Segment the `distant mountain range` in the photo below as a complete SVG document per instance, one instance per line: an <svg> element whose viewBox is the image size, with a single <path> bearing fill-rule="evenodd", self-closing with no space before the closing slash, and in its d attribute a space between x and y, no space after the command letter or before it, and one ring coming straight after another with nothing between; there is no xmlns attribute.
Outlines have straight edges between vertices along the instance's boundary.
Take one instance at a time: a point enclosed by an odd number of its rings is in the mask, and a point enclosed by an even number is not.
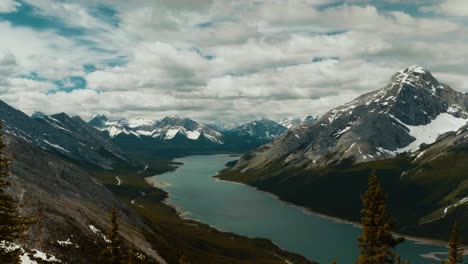
<svg viewBox="0 0 468 264"><path fill-rule="evenodd" d="M89 121L90 124L103 133L103 135L109 138L125 152L142 152L169 155L178 155L198 153L217 152L242 152L249 151L261 145L271 141L282 134L289 128L269 119L263 119L250 122L227 129L221 126L204 124L188 118L176 117L166 117L160 120L148 120L140 118L134 119L109 120L105 115L98 115ZM314 120L309 118L304 122L311 122ZM301 120L297 120L297 124L303 123Z"/></svg>
<svg viewBox="0 0 468 264"><path fill-rule="evenodd" d="M429 71L415 65L402 70L393 75L384 88L363 95L344 105L331 110L314 123L295 125L271 143L264 145L242 157L233 169L225 171L220 177L253 185L261 189L276 193L283 199L307 206L320 212L353 220L359 220L360 196L366 185L366 179L373 168L381 175L384 188L390 195L391 210L396 214L400 224L400 230L421 235L430 233L439 238L447 237L449 224L443 224L453 218L460 222L468 220L465 204L468 199L467 177L468 139L467 131L468 113L468 95L437 81ZM462 231L464 238L468 239L468 227Z"/></svg>
<svg viewBox="0 0 468 264"><path fill-rule="evenodd" d="M317 116L316 116L309 115L302 119L289 117L280 120L278 123L283 126L289 129L293 127L304 123L309 124L313 123L317 121L318 121L319 117Z"/></svg>

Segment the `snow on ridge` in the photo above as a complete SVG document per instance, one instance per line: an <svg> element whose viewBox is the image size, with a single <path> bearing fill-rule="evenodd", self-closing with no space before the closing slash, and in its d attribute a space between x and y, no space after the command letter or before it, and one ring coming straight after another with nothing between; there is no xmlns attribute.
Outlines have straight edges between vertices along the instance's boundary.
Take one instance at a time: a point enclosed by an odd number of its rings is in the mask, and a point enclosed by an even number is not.
<svg viewBox="0 0 468 264"><path fill-rule="evenodd" d="M142 118L134 118L136 119L131 119L127 121L127 125L131 128L134 128L144 126L149 126L154 125L155 121Z"/></svg>
<svg viewBox="0 0 468 264"><path fill-rule="evenodd" d="M198 131L186 131L187 136L189 139L196 140L200 137L201 133Z"/></svg>
<svg viewBox="0 0 468 264"><path fill-rule="evenodd" d="M164 139L169 140L169 139L173 139L180 131L180 129L168 129L166 133L165 134Z"/></svg>
<svg viewBox="0 0 468 264"><path fill-rule="evenodd" d="M407 68L409 72L419 73L421 74L425 74L426 72L426 70L422 67L418 65L413 65Z"/></svg>
<svg viewBox="0 0 468 264"><path fill-rule="evenodd" d="M59 124L63 123L58 120L50 116L47 116L47 117L43 119L49 124L58 129L62 130L71 134L72 132L69 130L57 124ZM52 121L54 122L51 122Z"/></svg>
<svg viewBox="0 0 468 264"><path fill-rule="evenodd" d="M44 139L43 142L44 142L49 145L55 148L63 151L67 153L69 153L71 152L67 150L60 146L56 144L51 143L48 141Z"/></svg>
<svg viewBox="0 0 468 264"><path fill-rule="evenodd" d="M467 124L467 119L459 118L453 116L448 113L441 113L433 120L428 125L415 126L405 125L409 130L409 134L415 138L415 140L407 146L403 148L398 149L394 152L399 153L418 150L420 145L424 143L427 144L431 144L435 142L438 136L451 131L457 131L462 127Z"/></svg>

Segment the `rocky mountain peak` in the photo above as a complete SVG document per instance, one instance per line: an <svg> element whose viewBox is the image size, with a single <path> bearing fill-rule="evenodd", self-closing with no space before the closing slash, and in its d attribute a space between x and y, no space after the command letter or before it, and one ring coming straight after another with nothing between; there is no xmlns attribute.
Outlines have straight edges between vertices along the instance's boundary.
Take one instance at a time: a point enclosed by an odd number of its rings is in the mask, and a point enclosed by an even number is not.
<svg viewBox="0 0 468 264"><path fill-rule="evenodd" d="M432 144L438 136L449 131L457 130L468 122L468 95L454 90L448 86L438 82L430 72L419 66L413 65L396 73L392 76L388 85L381 89L365 94L346 104L333 109L324 115L315 123L293 127L267 147L255 154L256 158L249 157L248 162L240 161L239 167L251 168L263 166L268 163L275 163L281 160L290 164L299 164L312 167L320 167L338 163L343 160L351 160L355 162L362 162L393 157L399 153L418 150L421 144Z"/></svg>
<svg viewBox="0 0 468 264"><path fill-rule="evenodd" d="M407 87L420 88L425 88L430 90L434 90L440 88L440 84L434 76L427 70L420 66L416 65L413 65L399 71L393 75L387 88L394 88L396 85L400 90Z"/></svg>
<svg viewBox="0 0 468 264"><path fill-rule="evenodd" d="M31 115L31 118L36 119L41 119L47 116L42 112L36 111Z"/></svg>
<svg viewBox="0 0 468 264"><path fill-rule="evenodd" d="M89 122L89 124L96 127L102 127L108 120L108 118L104 115L100 114L96 114Z"/></svg>

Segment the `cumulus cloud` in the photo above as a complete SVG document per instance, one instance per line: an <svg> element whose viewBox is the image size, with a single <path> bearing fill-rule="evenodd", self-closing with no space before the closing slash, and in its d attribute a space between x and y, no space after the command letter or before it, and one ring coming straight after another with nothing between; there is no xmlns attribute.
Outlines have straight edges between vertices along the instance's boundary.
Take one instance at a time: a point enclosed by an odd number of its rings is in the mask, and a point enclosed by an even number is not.
<svg viewBox="0 0 468 264"><path fill-rule="evenodd" d="M466 66L468 32L461 18L447 20L448 16L466 16L464 1L452 0L437 1L363 0L259 0L237 1L211 0L196 1L180 0L144 0L131 2L122 0L80 1L24 0L22 4L31 6L35 17L56 23L43 29L6 20L0 21L0 34L10 36L0 42L0 81L2 92L0 98L29 113L38 110L50 113L63 111L88 118L97 113L103 113L112 117L135 117L160 118L166 115L182 115L205 121L238 122L261 117L274 118L323 114L328 110L366 92L381 88L395 71L413 64L420 64L433 71L436 77L457 89L467 91ZM83 77L86 86L75 90L69 80L73 77ZM0 10L14 12L19 6L4 8L10 1L1 1ZM408 4L418 13L407 13ZM65 27L76 31L64 32Z"/></svg>
<svg viewBox="0 0 468 264"><path fill-rule="evenodd" d="M468 16L468 4L466 1L460 0L443 0L440 4L431 9L432 11L446 13L444 14L455 16Z"/></svg>
<svg viewBox="0 0 468 264"><path fill-rule="evenodd" d="M0 53L0 81L10 76L14 71L17 65L15 56L11 53L2 52L4 53Z"/></svg>
<svg viewBox="0 0 468 264"><path fill-rule="evenodd" d="M19 7L22 5L14 0L3 0L1 1L0 2L0 13L9 13L16 12L18 7Z"/></svg>

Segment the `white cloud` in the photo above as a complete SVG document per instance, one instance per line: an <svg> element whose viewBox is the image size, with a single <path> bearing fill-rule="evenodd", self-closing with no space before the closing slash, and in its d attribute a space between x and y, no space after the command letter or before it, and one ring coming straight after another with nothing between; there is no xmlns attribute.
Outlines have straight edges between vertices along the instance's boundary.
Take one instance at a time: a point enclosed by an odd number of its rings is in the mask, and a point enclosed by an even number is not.
<svg viewBox="0 0 468 264"><path fill-rule="evenodd" d="M9 13L16 12L18 7L19 7L22 5L14 0L3 0L1 1L0 2L0 13Z"/></svg>
<svg viewBox="0 0 468 264"><path fill-rule="evenodd" d="M419 64L434 70L436 76L458 89L467 90L466 66L468 32L462 19L447 19L448 15L463 16L465 1L444 1L432 6L440 9L429 16L410 15L403 10L384 10L372 5L373 1L355 0L338 1L332 0L257 0L235 1L213 0L194 1L184 0L144 0L138 1L110 0L65 1L39 0L26 0L25 4L34 5L34 15L56 21L58 26L83 29L81 34L63 36L56 28L36 29L32 26L19 26L7 21L0 22L0 34L7 36L0 43L0 81L3 86L1 98L28 112L39 110L50 113L62 111L87 117L100 112L115 117L131 117L136 115L153 118L176 114L188 116L206 121L221 120L235 122L263 116L273 118L294 115L320 114L363 93L382 87L395 71L408 65ZM87 82L87 88L68 93L57 90L52 80L68 81L70 76L82 76ZM116 11L114 25L96 15L103 5ZM412 0L411 4L427 9L431 1ZM94 65L97 69L89 74L82 69L84 64ZM22 77L33 72L45 80L26 79ZM394 6L403 0L385 0Z"/></svg>
<svg viewBox="0 0 468 264"><path fill-rule="evenodd" d="M206 76L206 68L209 62L194 50L180 49L166 43L158 42L154 43L143 43L135 47L131 62L125 66L109 67L92 73L87 76L88 87L97 90L120 90L153 89L154 92L169 93L173 90L192 90L194 86L199 86L204 84Z"/></svg>
<svg viewBox="0 0 468 264"><path fill-rule="evenodd" d="M468 16L468 2L464 0L444 0L439 6L440 10L444 13L449 14L447 15L462 16Z"/></svg>
<svg viewBox="0 0 468 264"><path fill-rule="evenodd" d="M13 74L17 64L15 56L12 53L0 52L0 83L6 78L7 78Z"/></svg>
<svg viewBox="0 0 468 264"><path fill-rule="evenodd" d="M86 7L77 3L63 2L48 0L25 0L25 2L33 6L38 14L42 16L49 17L56 19L60 19L68 25L76 27L80 27L94 29L111 29L108 25L90 14Z"/></svg>

